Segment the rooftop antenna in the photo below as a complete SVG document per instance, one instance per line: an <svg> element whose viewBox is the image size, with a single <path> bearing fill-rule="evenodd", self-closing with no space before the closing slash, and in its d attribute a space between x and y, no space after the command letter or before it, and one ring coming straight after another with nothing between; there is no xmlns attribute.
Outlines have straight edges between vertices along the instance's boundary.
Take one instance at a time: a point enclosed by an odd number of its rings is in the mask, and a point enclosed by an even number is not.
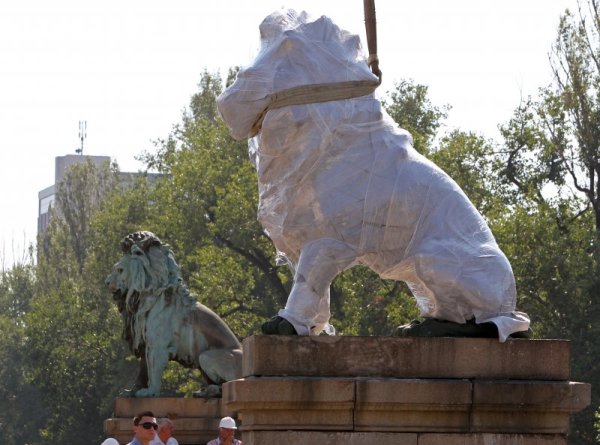
<svg viewBox="0 0 600 445"><path fill-rule="evenodd" d="M87 137L87 121L79 121L79 133L80 147L75 150L75 152L81 155L83 154L84 142Z"/></svg>

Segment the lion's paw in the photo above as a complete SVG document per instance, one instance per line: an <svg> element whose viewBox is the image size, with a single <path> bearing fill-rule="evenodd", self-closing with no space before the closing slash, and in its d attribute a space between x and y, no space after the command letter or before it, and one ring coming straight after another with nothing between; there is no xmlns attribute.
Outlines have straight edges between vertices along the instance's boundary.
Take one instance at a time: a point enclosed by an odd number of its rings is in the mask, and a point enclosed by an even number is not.
<svg viewBox="0 0 600 445"><path fill-rule="evenodd" d="M397 327L393 335L395 336L408 337L453 337L476 338L498 338L498 331L496 327L493 323L485 323L477 324L474 318L466 321L465 323L459 323L451 321L432 318L426 318L422 321L414 320L409 324Z"/></svg>
<svg viewBox="0 0 600 445"><path fill-rule="evenodd" d="M124 389L120 391L119 390L118 396L124 398L131 398L135 397L135 390L131 389Z"/></svg>
<svg viewBox="0 0 600 445"><path fill-rule="evenodd" d="M268 335L298 335L293 325L287 320L279 316L275 316L266 322L261 326L262 333Z"/></svg>
<svg viewBox="0 0 600 445"><path fill-rule="evenodd" d="M156 397L159 395L158 392L150 388L143 388L136 391L135 392L135 397L140 397L138 398L147 397Z"/></svg>
<svg viewBox="0 0 600 445"><path fill-rule="evenodd" d="M222 397L222 391L221 386L217 385L208 385L208 386L201 390L194 393L193 396L197 398L218 398Z"/></svg>

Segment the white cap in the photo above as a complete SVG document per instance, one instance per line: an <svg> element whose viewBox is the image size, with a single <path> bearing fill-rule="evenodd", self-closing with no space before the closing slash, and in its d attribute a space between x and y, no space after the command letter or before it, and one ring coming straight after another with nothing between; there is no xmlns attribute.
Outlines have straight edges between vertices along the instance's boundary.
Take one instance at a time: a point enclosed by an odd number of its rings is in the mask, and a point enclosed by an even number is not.
<svg viewBox="0 0 600 445"><path fill-rule="evenodd" d="M229 417L225 417L223 418L222 418L219 424L219 428L237 429L236 423L235 422L233 418Z"/></svg>
<svg viewBox="0 0 600 445"><path fill-rule="evenodd" d="M104 441L103 441L101 445L119 445L119 443L116 439L112 438L109 438Z"/></svg>

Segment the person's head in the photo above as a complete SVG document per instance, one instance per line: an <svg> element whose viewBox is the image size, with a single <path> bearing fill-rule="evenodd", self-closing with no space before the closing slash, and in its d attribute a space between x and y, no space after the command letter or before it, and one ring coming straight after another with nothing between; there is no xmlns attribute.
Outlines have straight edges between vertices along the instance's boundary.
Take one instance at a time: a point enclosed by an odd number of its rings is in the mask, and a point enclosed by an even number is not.
<svg viewBox="0 0 600 445"><path fill-rule="evenodd" d="M154 414L150 411L145 411L134 417L133 422L133 431L135 435L142 443L146 443L151 440L154 439L156 431L158 427Z"/></svg>
<svg viewBox="0 0 600 445"><path fill-rule="evenodd" d="M170 419L166 418L162 418L158 420L158 434L162 442L166 443L169 437L173 435L174 428L174 424Z"/></svg>
<svg viewBox="0 0 600 445"><path fill-rule="evenodd" d="M236 424L233 418L229 417L225 417L220 420L219 426L219 438L222 440L226 439L235 435L235 431L237 428Z"/></svg>

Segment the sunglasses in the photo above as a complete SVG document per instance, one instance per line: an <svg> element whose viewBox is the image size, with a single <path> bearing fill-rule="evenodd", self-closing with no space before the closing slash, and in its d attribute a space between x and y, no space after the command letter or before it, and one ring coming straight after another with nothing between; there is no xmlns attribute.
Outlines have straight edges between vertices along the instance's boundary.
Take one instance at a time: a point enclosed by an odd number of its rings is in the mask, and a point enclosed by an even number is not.
<svg viewBox="0 0 600 445"><path fill-rule="evenodd" d="M150 422L145 422L141 424L140 424L143 428L148 430L152 428L155 430L159 429L158 428L158 426L156 423Z"/></svg>

